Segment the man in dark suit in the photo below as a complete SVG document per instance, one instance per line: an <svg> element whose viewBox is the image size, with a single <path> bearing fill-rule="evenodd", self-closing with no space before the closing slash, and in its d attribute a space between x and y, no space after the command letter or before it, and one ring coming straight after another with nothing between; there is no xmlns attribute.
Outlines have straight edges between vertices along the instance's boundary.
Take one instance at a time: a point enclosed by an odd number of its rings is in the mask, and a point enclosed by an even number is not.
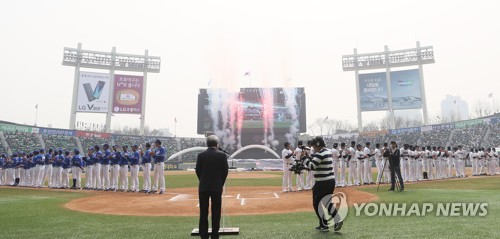
<svg viewBox="0 0 500 239"><path fill-rule="evenodd" d="M403 180L401 175L400 164L400 150L397 145L395 141L391 141L391 148L389 161L390 165L391 181L391 187L388 191L394 191L395 187L395 184L396 176L398 177L400 185L400 191L404 191L404 185Z"/></svg>
<svg viewBox="0 0 500 239"><path fill-rule="evenodd" d="M226 154L218 150L218 139L215 135L207 136L207 150L199 154L197 158L196 169L196 173L199 180L199 205L200 211L199 228L200 238L209 238L208 229L208 218L209 198L211 198L212 230L211 238L219 238L219 231L220 225L222 197L223 187L228 174L228 163Z"/></svg>

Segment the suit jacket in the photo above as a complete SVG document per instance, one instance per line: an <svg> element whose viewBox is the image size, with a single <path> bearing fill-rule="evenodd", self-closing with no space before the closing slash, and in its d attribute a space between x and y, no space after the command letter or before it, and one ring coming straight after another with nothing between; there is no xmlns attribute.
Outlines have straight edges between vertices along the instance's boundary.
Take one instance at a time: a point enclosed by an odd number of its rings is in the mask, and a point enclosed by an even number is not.
<svg viewBox="0 0 500 239"><path fill-rule="evenodd" d="M399 166L400 164L400 151L401 150L397 149L394 151L391 147L390 151L391 150L390 162L390 166Z"/></svg>
<svg viewBox="0 0 500 239"><path fill-rule="evenodd" d="M227 155L214 148L208 148L207 150L199 154L198 154L196 166L196 173L199 180L199 192L222 192L224 184L228 174L228 166Z"/></svg>

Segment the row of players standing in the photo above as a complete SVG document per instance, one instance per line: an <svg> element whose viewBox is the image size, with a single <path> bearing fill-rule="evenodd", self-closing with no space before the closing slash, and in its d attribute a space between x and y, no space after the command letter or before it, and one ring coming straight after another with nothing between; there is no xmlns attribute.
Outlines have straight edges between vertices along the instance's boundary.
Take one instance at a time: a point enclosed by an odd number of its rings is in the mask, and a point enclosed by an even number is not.
<svg viewBox="0 0 500 239"><path fill-rule="evenodd" d="M46 178L48 188L65 189L70 188L69 178L71 172L73 181L72 189L81 189L81 174L85 171L86 183L84 189L93 190L139 192L139 167L143 168L144 179L143 186L141 191L147 193L155 193L159 190L160 194L165 193L164 163L167 150L161 144L161 140L156 140L154 150L148 142L144 153L136 144L130 152L127 146L123 146L121 152L116 144L110 149L108 144L104 144L102 151L98 145L88 149L85 155L81 156L79 150L74 150L73 152L49 149L46 155L43 149L29 154L24 153L14 154L10 157L0 157L0 185L19 186L39 188L44 187ZM151 185L151 174L152 165L154 165L154 184ZM128 171L130 171L131 184L129 189Z"/></svg>
<svg viewBox="0 0 500 239"><path fill-rule="evenodd" d="M400 150L400 161L402 178L404 182L414 182L423 180L456 178L466 177L465 168L465 162L469 159L472 165L472 175L492 175L499 174L499 156L494 148L490 148L472 149L468 152L462 149L462 145L455 148L433 147L429 146L425 147L415 146L405 144ZM338 144L334 143L331 150L333 161L334 173L337 179L337 186L341 187L350 186L356 186L366 184L374 184L372 173L372 158L374 159L377 170L377 174L376 183L379 179L381 183L389 183L390 179L390 172L387 158L383 156L385 152L390 149L387 143L381 145L377 143L374 149L370 148L371 144L367 142L364 147L352 140L350 148L344 143ZM302 173L296 170L299 158L302 150L310 150L309 147L301 147L302 143L300 140L297 148L292 152L290 143L285 143L285 148L282 153L284 175L283 180L283 192L292 191L291 173L295 172L297 179L297 190L301 190ZM453 176L453 168L455 168L455 176Z"/></svg>

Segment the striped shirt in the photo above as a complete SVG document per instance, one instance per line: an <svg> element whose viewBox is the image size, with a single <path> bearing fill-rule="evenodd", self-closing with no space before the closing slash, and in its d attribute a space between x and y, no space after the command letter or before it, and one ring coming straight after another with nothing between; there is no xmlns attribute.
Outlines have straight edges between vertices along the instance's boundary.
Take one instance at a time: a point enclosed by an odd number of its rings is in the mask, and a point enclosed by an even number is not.
<svg viewBox="0 0 500 239"><path fill-rule="evenodd" d="M333 171L333 160L331 152L328 149L324 148L318 152L311 155L312 159L308 158L304 159L304 165L312 170L316 182L317 181L325 181L335 179Z"/></svg>

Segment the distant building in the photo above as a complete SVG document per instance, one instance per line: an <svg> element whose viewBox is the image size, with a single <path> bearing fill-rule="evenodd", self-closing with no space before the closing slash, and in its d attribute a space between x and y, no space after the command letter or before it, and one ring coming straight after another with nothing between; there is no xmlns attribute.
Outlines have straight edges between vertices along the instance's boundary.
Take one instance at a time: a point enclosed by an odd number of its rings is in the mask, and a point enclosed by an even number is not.
<svg viewBox="0 0 500 239"><path fill-rule="evenodd" d="M174 136L170 131L168 128L160 128L159 131L160 132L162 136L168 137L172 137Z"/></svg>
<svg viewBox="0 0 500 239"><path fill-rule="evenodd" d="M441 101L441 110L442 118L443 122L453 122L463 120L468 120L469 118L469 107L467 102L463 100L460 96L456 96L446 95L445 99Z"/></svg>

